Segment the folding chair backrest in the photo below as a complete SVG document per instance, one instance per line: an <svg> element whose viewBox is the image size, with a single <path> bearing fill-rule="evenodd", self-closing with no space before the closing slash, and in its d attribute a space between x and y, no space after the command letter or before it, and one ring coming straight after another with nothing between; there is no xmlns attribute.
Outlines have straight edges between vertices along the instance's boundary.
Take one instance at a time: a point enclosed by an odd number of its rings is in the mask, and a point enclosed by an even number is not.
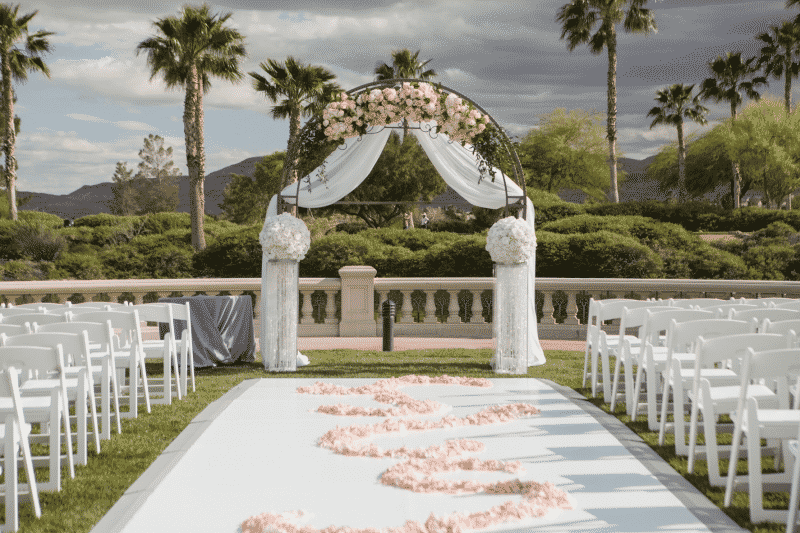
<svg viewBox="0 0 800 533"><path fill-rule="evenodd" d="M669 325L673 319L679 322L684 322L694 320L712 319L716 315L712 312L707 310L698 310L679 308L668 308L670 309L660 310L649 309L645 323L642 341L646 341L655 346L662 332L666 333L669 329Z"/></svg>
<svg viewBox="0 0 800 533"><path fill-rule="evenodd" d="M64 367L63 351L58 347L4 346L0 348L0 369L5 369L9 367L14 367L20 371L21 381L25 381L32 376L41 376L61 372Z"/></svg>
<svg viewBox="0 0 800 533"><path fill-rule="evenodd" d="M139 344L142 339L142 335L140 321L137 311L134 309L130 311L97 311L93 313L80 314L80 321L85 322L94 322L105 323L109 321L113 330L119 329L124 336L132 336L130 342Z"/></svg>
<svg viewBox="0 0 800 533"><path fill-rule="evenodd" d="M711 298L690 298L686 299L675 299L672 304L673 306L687 309L697 307L704 308L730 304L736 302L733 299L727 300Z"/></svg>
<svg viewBox="0 0 800 533"><path fill-rule="evenodd" d="M746 333L712 338L707 338L701 335L698 339L696 345L696 368L710 367L717 363L733 361L732 371L739 373L741 364L748 348L758 351L774 350L788 348L788 337L782 334Z"/></svg>
<svg viewBox="0 0 800 533"><path fill-rule="evenodd" d="M763 333L772 333L787 334L791 329L797 333L800 333L800 318L788 320L783 320L773 321L768 318L763 321Z"/></svg>
<svg viewBox="0 0 800 533"><path fill-rule="evenodd" d="M629 300L618 299L620 300L607 300L602 302L598 310L597 323L601 326L603 322L610 320L621 319L624 311L637 308L646 307L650 307L654 308L661 307L668 307L669 301L651 301ZM624 334L624 331L620 330L620 334Z"/></svg>
<svg viewBox="0 0 800 533"><path fill-rule="evenodd" d="M772 308L757 308L759 309L743 310L739 311L735 310L730 311L730 318L736 320L750 320L756 318L760 322L767 318L773 321L800 319L800 310Z"/></svg>
<svg viewBox="0 0 800 533"><path fill-rule="evenodd" d="M755 325L751 322L726 319L712 319L692 320L684 322L678 322L673 319L670 323L667 336L668 354L671 354L678 350L685 351L690 351L700 336L706 339L739 334L755 332Z"/></svg>
<svg viewBox="0 0 800 533"><path fill-rule="evenodd" d="M26 323L30 324L32 329L34 323L39 324L46 324L58 322L62 322L66 320L64 316L59 314L35 313L29 313L27 314L20 314L7 317L1 315L0 323L7 324L23 325Z"/></svg>
<svg viewBox="0 0 800 533"><path fill-rule="evenodd" d="M788 385L789 381L794 382L800 374L800 349L795 348L762 351L758 352L749 347L743 360L741 374L743 391L740 396L740 407L744 390L751 381L760 380L776 380L778 385L778 400L780 409L789 409L789 402Z"/></svg>
<svg viewBox="0 0 800 533"><path fill-rule="evenodd" d="M800 309L800 299L791 299L791 300L784 302L777 303L776 306L777 308L794 309ZM2 309L0 309L0 313L2 313Z"/></svg>
<svg viewBox="0 0 800 533"><path fill-rule="evenodd" d="M40 309L48 310L53 309L58 309L67 306L63 304L51 303L40 302L36 303L22 304L14 308L16 309L27 309L31 312L39 312Z"/></svg>
<svg viewBox="0 0 800 533"><path fill-rule="evenodd" d="M172 309L170 305L154 303L155 304L145 304L132 306L138 313L141 321L159 322L172 324Z"/></svg>
<svg viewBox="0 0 800 533"><path fill-rule="evenodd" d="M58 332L76 334L86 334L88 342L101 345L101 351L108 351L111 340L113 335L113 331L109 323L89 322L65 322L52 324L42 325L37 328L36 332Z"/></svg>
<svg viewBox="0 0 800 533"><path fill-rule="evenodd" d="M31 332L29 328L24 325L20 325L0 323L0 334L4 334L9 337L11 336L29 333Z"/></svg>
<svg viewBox="0 0 800 533"><path fill-rule="evenodd" d="M645 330L644 326L648 317L651 314L660 314L671 309L669 306L658 306L654 307L648 306L641 306L632 308L625 308L620 319L620 333L622 334L625 330L633 328L638 328L639 337L643 338L645 334Z"/></svg>
<svg viewBox="0 0 800 533"><path fill-rule="evenodd" d="M40 312L38 308L34 309L27 307L23 308L17 307L10 308L0 309L0 320L4 322L7 317L22 315L39 314Z"/></svg>
<svg viewBox="0 0 800 533"><path fill-rule="evenodd" d="M191 313L190 302L186 302L182 304L172 303L168 304L172 311L173 319L176 321L184 321L186 334L190 343L192 336ZM182 331L178 331L176 327L177 326L173 321L173 326L176 330L173 331L173 339L183 338ZM591 320L590 318L589 324L591 324Z"/></svg>
<svg viewBox="0 0 800 533"><path fill-rule="evenodd" d="M75 364L83 366L87 364L87 355L89 352L89 342L85 332L81 334L57 332L39 332L34 333L5 338L2 344L4 346L24 346L55 347L61 345L63 354L65 358L65 363L69 362L70 355Z"/></svg>

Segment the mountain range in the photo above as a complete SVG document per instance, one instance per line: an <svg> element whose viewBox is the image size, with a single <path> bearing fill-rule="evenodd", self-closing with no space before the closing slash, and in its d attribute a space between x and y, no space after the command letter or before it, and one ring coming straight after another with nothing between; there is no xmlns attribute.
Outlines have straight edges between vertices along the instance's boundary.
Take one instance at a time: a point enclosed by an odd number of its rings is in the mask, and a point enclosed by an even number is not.
<svg viewBox="0 0 800 533"><path fill-rule="evenodd" d="M63 218L72 220L93 214L112 212L109 206L113 197L112 182L104 182L93 185L86 185L69 194L59 195L22 191L18 191L18 198L31 197L30 201L19 209L51 213ZM656 156L652 156L642 160L619 158L620 166L628 172L628 179L619 186L620 201L652 199L663 200L668 196L659 192L655 183L644 179L645 171ZM222 211L218 204L222 203L224 189L232 179L230 174L238 174L253 178L256 164L263 157L252 157L206 175L204 185L206 214L219 215ZM449 187L446 191L434 198L430 205L435 206L453 205L467 211L471 208L470 204L455 191ZM180 186L178 212L189 212L189 185L188 176L179 176ZM563 200L576 203L582 203L586 196L582 191L563 190L558 193Z"/></svg>

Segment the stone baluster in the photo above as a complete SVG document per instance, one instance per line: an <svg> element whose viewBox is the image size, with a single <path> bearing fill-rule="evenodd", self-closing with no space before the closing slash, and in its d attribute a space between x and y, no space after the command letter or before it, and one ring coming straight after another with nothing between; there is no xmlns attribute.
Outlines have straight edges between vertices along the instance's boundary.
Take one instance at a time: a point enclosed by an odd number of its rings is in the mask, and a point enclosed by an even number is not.
<svg viewBox="0 0 800 533"><path fill-rule="evenodd" d="M300 322L302 324L314 324L315 322L313 315L312 294L314 290L304 290L299 291L303 294L302 318Z"/></svg>
<svg viewBox="0 0 800 533"><path fill-rule="evenodd" d="M485 320L483 316L484 309L481 295L483 291L479 289L471 292L473 299L472 316L470 319L469 323L485 323Z"/></svg>
<svg viewBox="0 0 800 533"><path fill-rule="evenodd" d="M382 324L383 308L383 304L388 300L389 290L377 290L375 291L378 295L378 307L377 311L378 315L378 324Z"/></svg>
<svg viewBox="0 0 800 533"><path fill-rule="evenodd" d="M33 303L41 303L43 300L44 296L46 296L45 294L37 293L35 294L30 294L33 299Z"/></svg>
<svg viewBox="0 0 800 533"><path fill-rule="evenodd" d="M324 321L325 324L334 324L338 323L338 319L336 317L336 303L335 298L337 290L326 290L325 292L327 296L327 304L325 309L326 313L326 317Z"/></svg>
<svg viewBox="0 0 800 533"><path fill-rule="evenodd" d="M146 293L138 292L134 292L133 294L134 298L134 302L131 302L135 305L141 305L143 302L143 297Z"/></svg>
<svg viewBox="0 0 800 533"><path fill-rule="evenodd" d="M435 299L435 294L436 290L425 290L426 299L424 323L437 323Z"/></svg>
<svg viewBox="0 0 800 533"><path fill-rule="evenodd" d="M552 301L552 292L544 292L543 295L544 299L543 308L543 315L540 324L554 324L556 323L555 319L553 315L554 309Z"/></svg>
<svg viewBox="0 0 800 533"><path fill-rule="evenodd" d="M119 299L122 294L121 292L117 292L115 293L108 293L112 303L119 303Z"/></svg>
<svg viewBox="0 0 800 533"><path fill-rule="evenodd" d="M449 315L447 319L447 323L461 323L461 318L459 315L458 290L449 290L450 299L449 303L448 310Z"/></svg>
<svg viewBox="0 0 800 533"><path fill-rule="evenodd" d="M564 323L566 325L576 325L581 324L577 316L578 310L576 299L576 292L572 291L567 291L567 296L566 317Z"/></svg>
<svg viewBox="0 0 800 533"><path fill-rule="evenodd" d="M413 310L412 306L411 297L412 290L402 290L403 299L402 302L402 314L400 322L403 323L413 323L413 316L412 314Z"/></svg>

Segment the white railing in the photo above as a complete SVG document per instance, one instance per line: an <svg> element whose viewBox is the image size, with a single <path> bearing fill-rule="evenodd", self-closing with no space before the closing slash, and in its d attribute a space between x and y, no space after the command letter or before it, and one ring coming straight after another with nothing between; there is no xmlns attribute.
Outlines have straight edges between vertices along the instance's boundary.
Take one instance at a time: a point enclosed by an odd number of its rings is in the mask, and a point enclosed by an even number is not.
<svg viewBox="0 0 800 533"><path fill-rule="evenodd" d="M491 338L493 278L374 278L375 270L368 267L344 267L339 278L299 278L299 289L302 300L298 328L299 336L382 336L381 304L389 297L398 304L394 330L395 336ZM628 297L644 298L737 297L753 298L771 296L800 297L800 282L784 281L558 278L537 278L536 283L539 337L543 339L585 339L585 313L589 298ZM125 299L138 303L153 301L170 295L221 294L239 295L248 294L253 296L256 326L258 332L261 282L260 278L203 278L197 279L67 280L0 282L0 302L80 301L87 300L119 301Z"/></svg>

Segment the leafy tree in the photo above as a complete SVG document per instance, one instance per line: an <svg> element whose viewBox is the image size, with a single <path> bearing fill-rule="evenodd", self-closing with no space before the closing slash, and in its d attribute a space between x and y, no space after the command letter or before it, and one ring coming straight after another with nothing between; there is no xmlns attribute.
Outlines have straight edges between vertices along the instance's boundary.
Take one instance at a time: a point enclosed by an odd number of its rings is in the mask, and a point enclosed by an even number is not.
<svg viewBox="0 0 800 533"><path fill-rule="evenodd" d="M136 52L146 51L148 55L147 62L151 70L151 80L161 72L168 88L185 88L185 97L183 118L190 187L190 206L192 225L192 245L197 252L206 247L204 231L205 200L204 189L205 170L203 94L211 88L210 76L215 76L232 82L241 80L242 76L238 61L245 56L244 38L237 30L224 26L233 13L212 16L209 12L209 6L205 3L202 7L184 6L181 17L166 17L153 23L159 34L138 44Z"/></svg>
<svg viewBox="0 0 800 533"><path fill-rule="evenodd" d="M164 148L164 139L157 135L150 134L144 141L144 148L138 152L142 160L138 165L139 170L134 179L134 188L138 215L169 211L173 211L177 208L179 201L179 187L178 178L180 171L175 165L172 159L173 147Z"/></svg>
<svg viewBox="0 0 800 533"><path fill-rule="evenodd" d="M254 180L247 176L232 174L232 179L223 192L223 201L219 206L230 221L239 224L249 224L264 220L270 198L279 192L281 183L281 177L284 165L285 152L276 152L265 157L255 164Z"/></svg>
<svg viewBox="0 0 800 533"><path fill-rule="evenodd" d="M692 97L694 85L688 86L681 84L674 84L668 88L657 92L656 100L661 104L652 108L648 113L648 117L652 116L654 119L650 126L650 130L658 124L672 125L677 128L678 142L678 150L679 190L682 194L686 190L685 181L685 166L686 152L683 125L686 118L701 124L707 124L705 117L709 110L700 104L698 96Z"/></svg>
<svg viewBox="0 0 800 533"><path fill-rule="evenodd" d="M791 87L793 78L797 78L800 73L800 62L793 61L800 51L800 28L795 24L789 21L784 21L780 27L776 26L769 27L772 33L764 32L755 37L766 44L761 48L758 60L758 68L765 68L765 76L771 76L777 79L784 77L784 99L787 112L791 111Z"/></svg>
<svg viewBox="0 0 800 533"><path fill-rule="evenodd" d="M754 89L759 85L767 84L766 77L757 77L750 79L758 70L755 57L742 61L741 52L732 53L727 51L726 57L719 56L709 64L712 77L704 80L701 85L700 98L707 99L712 99L717 102L725 101L730 103L732 120L736 119L737 110L742 104L742 92L752 99L759 100L760 94ZM741 188L741 181L740 170L737 164L733 161L732 166L731 193L734 208L740 208Z"/></svg>
<svg viewBox="0 0 800 533"><path fill-rule="evenodd" d="M272 107L271 116L276 120L288 118L290 130L286 155L290 164L284 165L281 180L281 188L298 180L297 172L299 165L299 144L301 125L301 117L308 117L321 114L324 107L343 91L337 84L331 82L336 76L323 67L319 66L305 65L290 55L283 64L270 58L266 63L260 63L260 67L269 75L271 81L256 72L248 73L253 79L253 86L256 91L264 93L266 98L276 105ZM296 215L296 207L291 211Z"/></svg>
<svg viewBox="0 0 800 533"><path fill-rule="evenodd" d="M567 38L569 52L573 51L579 44L588 44L592 53L598 55L605 47L608 53L607 96L607 134L609 149L610 177L612 201L618 204L619 198L617 178L616 133L616 108L617 24L623 21L623 27L626 32L649 34L657 30L655 20L651 10L644 8L648 0L571 0L571 2L561 7L557 15L557 20L562 26L561 39ZM599 21L599 27L595 35L590 34Z"/></svg>
<svg viewBox="0 0 800 533"><path fill-rule="evenodd" d="M138 208L134 186L134 182L133 169L129 169L126 162L117 162L115 172L112 178L113 183L112 188L113 198L110 207L112 214L120 216L131 216L136 214Z"/></svg>
<svg viewBox="0 0 800 533"><path fill-rule="evenodd" d="M726 123L725 133L728 140L727 149L729 157L741 167L742 171L753 176L756 187L764 193L768 205L785 197L800 186L800 135L800 117L796 114L786 112L780 101L769 99L765 99L758 103L750 103L735 121L731 120Z"/></svg>
<svg viewBox="0 0 800 533"><path fill-rule="evenodd" d="M591 196L602 199L608 186L609 178L605 159L603 133L600 123L602 119L598 113L577 109L567 113L564 108L559 108L548 114L540 115L539 130L531 130L520 142L516 149L522 166L527 174L526 182L528 186L554 193L566 188L582 190Z"/></svg>
<svg viewBox="0 0 800 533"><path fill-rule="evenodd" d="M384 227L395 218L410 210L409 202L428 201L446 190L446 186L414 136L409 136L401 141L400 137L394 130L390 135L383 152L370 173L361 185L341 200L344 201L392 201L397 203L393 205L359 205L355 206L341 205L333 206L340 212L361 218L372 228ZM328 208L322 208L323 217L328 213Z"/></svg>
<svg viewBox="0 0 800 533"><path fill-rule="evenodd" d="M32 34L28 33L28 23L39 12L37 11L18 17L19 5L0 4L0 74L2 78L2 106L0 106L3 122L0 129L3 133L2 150L5 154L4 181L10 212L10 217L13 221L18 219L16 195L16 171L18 167L15 156L16 135L17 131L14 110L14 92L12 86L12 80L23 82L27 80L27 72L40 72L50 79L50 72L40 55L51 51L51 46L47 37L54 34L53 32L40 31ZM22 48L17 46L24 41Z"/></svg>
<svg viewBox="0 0 800 533"><path fill-rule="evenodd" d="M419 50L412 55L409 49L401 49L392 52L392 64L391 66L384 62L379 64L375 69L376 81L387 80L401 78L414 78L423 80L427 80L436 76L436 72L432 69L425 70L426 66L432 59L422 62L418 61ZM404 118L403 126L404 137L408 135L408 121Z"/></svg>

